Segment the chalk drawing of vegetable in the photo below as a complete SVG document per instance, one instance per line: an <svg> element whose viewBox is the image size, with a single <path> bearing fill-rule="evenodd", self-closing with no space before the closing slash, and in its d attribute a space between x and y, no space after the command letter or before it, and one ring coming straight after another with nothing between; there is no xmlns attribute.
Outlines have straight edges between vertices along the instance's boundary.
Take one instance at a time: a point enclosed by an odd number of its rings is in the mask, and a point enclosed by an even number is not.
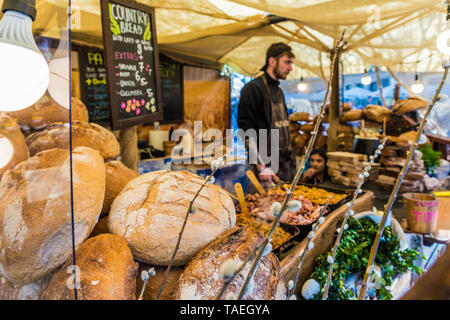
<svg viewBox="0 0 450 320"><path fill-rule="evenodd" d="M150 26L150 22L148 22L145 30L143 36L143 40L146 41L150 41L151 39L151 33Z"/></svg>
<svg viewBox="0 0 450 320"><path fill-rule="evenodd" d="M111 32L115 35L120 35L121 33L120 27L116 20L114 18L112 14L111 8L111 4L109 4L110 20L110 24Z"/></svg>

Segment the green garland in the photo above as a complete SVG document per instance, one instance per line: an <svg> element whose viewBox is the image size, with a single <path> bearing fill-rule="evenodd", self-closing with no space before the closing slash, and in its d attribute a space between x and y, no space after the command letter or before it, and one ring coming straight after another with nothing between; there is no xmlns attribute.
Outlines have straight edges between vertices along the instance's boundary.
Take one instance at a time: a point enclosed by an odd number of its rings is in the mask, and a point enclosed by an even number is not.
<svg viewBox="0 0 450 320"><path fill-rule="evenodd" d="M357 220L350 217L348 221L348 229L343 232L341 242L336 254L332 280L329 290L328 299L333 300L353 300L357 299L356 293L344 286L344 282L351 275L356 273L361 280L366 267L371 247L379 226L370 219L364 218ZM394 276L398 273L403 273L410 270L420 274L424 271L414 265L414 261L420 257L425 258L422 254L415 250L408 249L401 251L399 238L392 231L391 227L386 227L381 238L378 252L375 261L375 265L377 265L382 269L383 275L380 289L377 289L377 297L382 300L388 300L392 299L392 295L385 287L391 285ZM316 280L320 285L321 291L312 298L317 300L321 299L326 281L329 265L327 261L327 256L331 254L331 250L316 259L315 268L310 278Z"/></svg>

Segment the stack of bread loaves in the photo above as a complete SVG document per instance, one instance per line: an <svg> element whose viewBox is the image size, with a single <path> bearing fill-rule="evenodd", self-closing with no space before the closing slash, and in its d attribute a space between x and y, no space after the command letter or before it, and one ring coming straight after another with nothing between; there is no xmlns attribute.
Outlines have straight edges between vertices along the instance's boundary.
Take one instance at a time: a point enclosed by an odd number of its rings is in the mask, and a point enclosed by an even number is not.
<svg viewBox="0 0 450 320"><path fill-rule="evenodd" d="M34 131L43 129L53 123L60 122L65 123L69 122L69 110L56 103L47 91L37 102L29 107L22 110L6 113L14 119L15 119L22 130L27 135ZM71 115L72 121L77 120L87 122L89 121L89 117L87 109L80 99L73 97L71 99Z"/></svg>
<svg viewBox="0 0 450 320"><path fill-rule="evenodd" d="M0 274L5 281L17 288L40 286L43 279L49 276L69 258L72 252L72 230L70 156L69 151L61 149L51 149L39 153L17 165L13 170L7 170L2 177L0 184ZM78 147L72 152L73 188L73 215L75 242L75 246L79 246L88 236L99 218L105 191L105 173L103 159L96 150L85 147Z"/></svg>
<svg viewBox="0 0 450 320"><path fill-rule="evenodd" d="M109 231L122 237L127 241L136 259L141 262L153 265L165 266L169 264L190 202L205 180L201 177L188 172L181 172L164 170L144 174L130 181L115 199L111 207L108 220L108 227ZM201 192L195 203L198 208L197 212L189 216L177 255L174 261L174 265L179 266L188 263L196 253L221 234L235 226L236 220L234 203L225 191L218 186L209 184Z"/></svg>

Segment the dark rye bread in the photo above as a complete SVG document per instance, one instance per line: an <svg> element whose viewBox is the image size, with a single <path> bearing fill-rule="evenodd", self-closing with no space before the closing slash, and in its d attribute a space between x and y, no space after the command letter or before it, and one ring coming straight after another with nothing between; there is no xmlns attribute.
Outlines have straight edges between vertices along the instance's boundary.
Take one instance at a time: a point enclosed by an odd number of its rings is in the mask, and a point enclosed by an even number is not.
<svg viewBox="0 0 450 320"><path fill-rule="evenodd" d="M80 146L85 146L99 151L101 155L105 160L117 158L120 153L120 147L116 138L112 132L94 123L90 123L81 121L72 121L72 144L73 148ZM56 148L65 149L69 149L69 123L55 123L45 128L44 130L33 133L27 137L26 142L31 156L32 156L41 151Z"/></svg>
<svg viewBox="0 0 450 320"><path fill-rule="evenodd" d="M108 227L109 231L126 239L136 260L147 264L165 266L169 264L191 200L198 191L206 179L186 171L173 171L163 170L144 174L130 181L115 199L112 205L108 218ZM230 197L221 187L209 183L202 190L194 203L198 208L197 212L189 216L177 254L174 260L174 266L185 265L202 249L222 233L234 227L236 222L235 205Z"/></svg>
<svg viewBox="0 0 450 320"><path fill-rule="evenodd" d="M134 260L131 252L125 241L116 235L108 234L102 234L87 240L76 250L76 264L79 268L80 289L77 290L77 298L80 300L135 300L136 280L138 265ZM42 294L41 298L44 300L74 300L74 291L67 286L68 275L67 271L73 263L72 256L55 274L52 278L48 286Z"/></svg>
<svg viewBox="0 0 450 320"><path fill-rule="evenodd" d="M224 281L219 279L219 273L221 266L227 259L234 259L239 267L249 256L255 248L263 242L263 236L259 233L247 227L241 228L237 227L223 234L195 256L193 260L189 263L179 279L176 294L176 299L181 300L215 300L224 286ZM253 278L250 282L249 293L244 295L243 300L270 300L279 298L282 294L284 285L280 278L280 268L279 261L272 252L267 255L262 257ZM235 276L221 297L221 299L226 299L228 294L232 293L236 299L252 263L247 263L243 270Z"/></svg>

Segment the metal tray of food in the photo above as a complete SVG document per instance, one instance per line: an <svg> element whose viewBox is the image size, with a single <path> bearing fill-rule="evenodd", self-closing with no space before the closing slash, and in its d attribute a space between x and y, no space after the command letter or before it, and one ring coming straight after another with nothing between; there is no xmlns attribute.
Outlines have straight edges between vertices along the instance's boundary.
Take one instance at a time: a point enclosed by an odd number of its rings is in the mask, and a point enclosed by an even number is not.
<svg viewBox="0 0 450 320"><path fill-rule="evenodd" d="M298 242L298 238L300 233L300 229L296 226L288 224L283 223L279 223L272 237L272 244L273 248L272 251L280 260L280 253L284 252L288 250L294 246ZM270 229L271 223L267 222L263 222L256 217L251 215L242 218L241 213L237 213L238 218L236 225L238 226L242 225L256 228L261 234L265 235ZM290 236L288 238L280 243L278 243L277 238L281 236L280 234L280 230L283 232L288 234Z"/></svg>
<svg viewBox="0 0 450 320"><path fill-rule="evenodd" d="M290 251L295 245L299 243L300 228L297 226L287 224L283 223L280 222L279 225L282 229L292 235L293 236L278 246L272 249L272 251L278 258L280 262L286 255L286 253Z"/></svg>
<svg viewBox="0 0 450 320"><path fill-rule="evenodd" d="M338 208L347 202L351 200L354 194L354 190L346 188L344 189L328 186L313 185L313 184L299 182L297 185L303 185L310 188L314 188L321 189L337 194L347 194L347 196L338 202L334 204L329 205L327 210L324 215L326 215L330 212Z"/></svg>

